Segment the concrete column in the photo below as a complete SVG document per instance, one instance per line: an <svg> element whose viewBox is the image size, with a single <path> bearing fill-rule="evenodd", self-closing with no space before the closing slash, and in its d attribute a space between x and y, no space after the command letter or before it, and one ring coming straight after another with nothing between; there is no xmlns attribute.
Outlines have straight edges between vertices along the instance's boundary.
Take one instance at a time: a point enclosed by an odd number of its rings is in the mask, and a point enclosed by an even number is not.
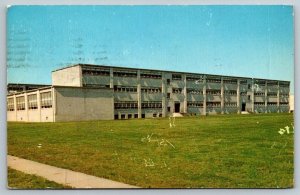
<svg viewBox="0 0 300 195"><path fill-rule="evenodd" d="M17 121L17 108L16 95L13 95L14 105L14 109L15 121Z"/></svg>
<svg viewBox="0 0 300 195"><path fill-rule="evenodd" d="M268 92L268 88L267 81L265 81L265 113L269 112L268 111L268 95L267 97Z"/></svg>
<svg viewBox="0 0 300 195"><path fill-rule="evenodd" d="M56 95L54 87L52 87L51 90L52 99L52 103L53 117L53 122L57 121L56 120L55 118L56 114L56 107L57 109L56 102Z"/></svg>
<svg viewBox="0 0 300 195"><path fill-rule="evenodd" d="M83 83L82 70L82 66L79 66L79 83L80 87L83 87Z"/></svg>
<svg viewBox="0 0 300 195"><path fill-rule="evenodd" d="M279 80L277 83L277 111L279 114L280 111L280 107L279 109L280 105L280 91Z"/></svg>
<svg viewBox="0 0 300 195"><path fill-rule="evenodd" d="M40 90L37 90L37 102L39 117L39 122L41 122L41 101L40 94Z"/></svg>
<svg viewBox="0 0 300 195"><path fill-rule="evenodd" d="M137 73L137 90L138 106L138 118L142 118L141 115L142 117L142 113L141 100L142 102L141 97L141 89L140 74L140 70L138 70Z"/></svg>
<svg viewBox="0 0 300 195"><path fill-rule="evenodd" d="M113 75L113 69L114 68L110 67L110 88L113 89L114 87L114 83L113 80L114 82Z"/></svg>
<svg viewBox="0 0 300 195"><path fill-rule="evenodd" d="M204 75L203 80L203 115L207 116L206 115L207 111L206 109L207 105L206 104L207 100L206 91L207 86L206 79L206 75Z"/></svg>
<svg viewBox="0 0 300 195"><path fill-rule="evenodd" d="M224 103L225 99L224 92L224 81L222 76L221 78L221 114L224 114Z"/></svg>
<svg viewBox="0 0 300 195"><path fill-rule="evenodd" d="M27 92L24 93L25 107L26 117L26 121L29 121L29 116L28 113L29 115L28 110L29 110L28 107L28 99Z"/></svg>
<svg viewBox="0 0 300 195"><path fill-rule="evenodd" d="M251 110L253 113L255 109L254 104L254 91L255 93L254 86L255 81L256 80L252 79L251 84Z"/></svg>
<svg viewBox="0 0 300 195"><path fill-rule="evenodd" d="M166 117L167 115L167 97L166 82L165 73L162 73L162 117Z"/></svg>
<svg viewBox="0 0 300 195"><path fill-rule="evenodd" d="M240 86L240 79L237 79L237 113L240 114L241 112L241 101Z"/></svg>
<svg viewBox="0 0 300 195"><path fill-rule="evenodd" d="M183 91L184 97L184 101L183 108L184 108L183 112L186 113L187 113L187 85L186 74L183 74L184 86Z"/></svg>

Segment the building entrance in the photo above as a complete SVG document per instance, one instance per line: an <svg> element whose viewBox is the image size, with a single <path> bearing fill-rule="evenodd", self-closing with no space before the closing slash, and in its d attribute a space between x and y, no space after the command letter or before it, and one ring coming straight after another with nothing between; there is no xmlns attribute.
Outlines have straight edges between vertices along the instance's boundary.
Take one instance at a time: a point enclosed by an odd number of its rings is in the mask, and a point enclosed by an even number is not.
<svg viewBox="0 0 300 195"><path fill-rule="evenodd" d="M242 103L242 110L240 111L246 111L246 103Z"/></svg>
<svg viewBox="0 0 300 195"><path fill-rule="evenodd" d="M174 111L175 113L179 113L180 111L180 103L175 103L174 106Z"/></svg>

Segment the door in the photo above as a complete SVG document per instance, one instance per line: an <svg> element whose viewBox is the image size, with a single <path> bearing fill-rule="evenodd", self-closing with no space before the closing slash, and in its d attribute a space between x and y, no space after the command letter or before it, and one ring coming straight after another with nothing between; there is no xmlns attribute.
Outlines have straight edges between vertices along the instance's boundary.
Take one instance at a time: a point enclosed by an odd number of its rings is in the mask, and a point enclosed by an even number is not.
<svg viewBox="0 0 300 195"><path fill-rule="evenodd" d="M174 106L174 111L175 113L179 113L180 111L180 103L175 103Z"/></svg>
<svg viewBox="0 0 300 195"><path fill-rule="evenodd" d="M246 111L246 103L242 103L242 111Z"/></svg>

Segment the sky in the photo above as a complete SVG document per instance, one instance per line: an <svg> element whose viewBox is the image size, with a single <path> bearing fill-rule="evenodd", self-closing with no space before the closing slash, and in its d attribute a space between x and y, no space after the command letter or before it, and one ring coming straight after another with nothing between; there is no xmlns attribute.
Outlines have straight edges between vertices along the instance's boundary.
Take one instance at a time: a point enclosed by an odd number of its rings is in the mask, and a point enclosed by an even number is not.
<svg viewBox="0 0 300 195"><path fill-rule="evenodd" d="M293 7L277 5L271 6L179 6L11 6L7 13L7 83L26 83L51 84L51 71L69 65L81 63L164 70L260 78L291 81L291 93L294 94L294 26Z"/></svg>

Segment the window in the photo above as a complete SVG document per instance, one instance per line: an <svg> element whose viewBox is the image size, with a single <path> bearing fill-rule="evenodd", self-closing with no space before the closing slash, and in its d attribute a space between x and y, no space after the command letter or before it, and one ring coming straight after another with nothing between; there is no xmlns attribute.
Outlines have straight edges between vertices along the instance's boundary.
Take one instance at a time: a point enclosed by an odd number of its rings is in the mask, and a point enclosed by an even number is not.
<svg viewBox="0 0 300 195"><path fill-rule="evenodd" d="M203 76L199 75L187 75L186 78L187 81L196 81L198 83L202 83L203 81Z"/></svg>
<svg viewBox="0 0 300 195"><path fill-rule="evenodd" d="M150 72L141 72L140 76L142 77L140 78L146 78L157 79L161 79L162 77L162 75L158 73Z"/></svg>
<svg viewBox="0 0 300 195"><path fill-rule="evenodd" d="M138 114L134 114L134 118L138 118Z"/></svg>
<svg viewBox="0 0 300 195"><path fill-rule="evenodd" d="M41 102L41 108L51 108L52 106L52 101L51 92L44 92L46 93L42 93L40 94Z"/></svg>
<svg viewBox="0 0 300 195"><path fill-rule="evenodd" d="M28 109L37 109L38 108L37 101L37 95L35 94L31 95L28 95L27 99L28 97Z"/></svg>
<svg viewBox="0 0 300 195"><path fill-rule="evenodd" d="M254 95L257 96L265 96L265 93L263 92L255 92Z"/></svg>
<svg viewBox="0 0 300 195"><path fill-rule="evenodd" d="M25 97L23 96L19 97L17 97L16 100L17 106L17 110L25 110Z"/></svg>
<svg viewBox="0 0 300 195"><path fill-rule="evenodd" d="M170 106L168 106L167 109L168 112L170 112Z"/></svg>
<svg viewBox="0 0 300 195"><path fill-rule="evenodd" d="M254 102L254 105L257 106L265 106L265 103L263 102Z"/></svg>
<svg viewBox="0 0 300 195"><path fill-rule="evenodd" d="M221 102L208 102L206 103L207 107L212 107L213 108L220 107L221 106Z"/></svg>
<svg viewBox="0 0 300 195"><path fill-rule="evenodd" d="M284 98L288 98L289 96L289 94L287 93L283 93L279 95Z"/></svg>
<svg viewBox="0 0 300 195"><path fill-rule="evenodd" d="M221 90L209 89L207 89L206 92L206 94L211 95L221 95Z"/></svg>
<svg viewBox="0 0 300 195"><path fill-rule="evenodd" d="M162 108L162 102L160 101L145 101L143 102L142 103L142 109L158 109Z"/></svg>
<svg viewBox="0 0 300 195"><path fill-rule="evenodd" d="M114 108L117 109L137 109L138 107L138 102L136 101L122 101L120 102L115 102L114 104Z"/></svg>
<svg viewBox="0 0 300 195"><path fill-rule="evenodd" d="M145 118L145 114L142 114L142 118Z"/></svg>
<svg viewBox="0 0 300 195"><path fill-rule="evenodd" d="M181 74L172 74L172 80L182 80L182 78Z"/></svg>
<svg viewBox="0 0 300 195"><path fill-rule="evenodd" d="M167 79L167 85L170 85L170 79Z"/></svg>
<svg viewBox="0 0 300 195"><path fill-rule="evenodd" d="M235 102L225 102L225 107L237 107L237 103Z"/></svg>
<svg viewBox="0 0 300 195"><path fill-rule="evenodd" d="M162 117L162 114L160 112L159 117Z"/></svg>
<svg viewBox="0 0 300 195"><path fill-rule="evenodd" d="M207 78L206 81L208 83L221 83L221 79L219 78Z"/></svg>
<svg viewBox="0 0 300 195"><path fill-rule="evenodd" d="M180 88L172 88L172 93L179 94L183 93L182 92L182 89Z"/></svg>
<svg viewBox="0 0 300 195"><path fill-rule="evenodd" d="M248 93L246 92L240 92L241 97L242 96L244 96Z"/></svg>
<svg viewBox="0 0 300 195"><path fill-rule="evenodd" d="M289 104L289 102L280 102L280 105L284 106L288 106Z"/></svg>
<svg viewBox="0 0 300 195"><path fill-rule="evenodd" d="M84 88L85 87L92 88L110 88L110 85L95 84L91 84L83 83Z"/></svg>
<svg viewBox="0 0 300 195"><path fill-rule="evenodd" d="M114 92L137 92L137 87L131 86L119 86L115 85L114 88Z"/></svg>
<svg viewBox="0 0 300 195"><path fill-rule="evenodd" d="M153 117L157 117L157 114L155 113L154 112Z"/></svg>
<svg viewBox="0 0 300 195"><path fill-rule="evenodd" d="M251 99L251 96L249 94L248 96L248 101L252 100Z"/></svg>
<svg viewBox="0 0 300 195"><path fill-rule="evenodd" d="M290 87L290 86L289 82L280 82L279 85L281 87Z"/></svg>
<svg viewBox="0 0 300 195"><path fill-rule="evenodd" d="M267 81L267 86L269 86L272 87L270 86L277 87L278 87L278 81Z"/></svg>
<svg viewBox="0 0 300 195"><path fill-rule="evenodd" d="M87 75L92 76L99 76L97 75L106 76L110 76L110 71L109 69L97 68L83 68L82 72L83 76Z"/></svg>
<svg viewBox="0 0 300 195"><path fill-rule="evenodd" d="M132 118L132 114L128 114L128 119L131 119Z"/></svg>
<svg viewBox="0 0 300 195"><path fill-rule="evenodd" d="M203 94L203 91L198 89L196 89L188 88L187 91L188 94Z"/></svg>
<svg viewBox="0 0 300 195"><path fill-rule="evenodd" d="M189 102L187 102L187 106L190 107L194 107L198 108L203 107L203 102L199 102L193 101L195 102L191 101Z"/></svg>
<svg viewBox="0 0 300 195"><path fill-rule="evenodd" d="M277 97L277 92L268 92L267 95L269 97Z"/></svg>
<svg viewBox="0 0 300 195"><path fill-rule="evenodd" d="M125 119L126 117L126 115L125 114L121 114L121 119Z"/></svg>
<svg viewBox="0 0 300 195"><path fill-rule="evenodd" d="M7 111L14 111L14 99L12 98L8 98L7 101Z"/></svg>
<svg viewBox="0 0 300 195"><path fill-rule="evenodd" d="M119 115L117 113L115 116L114 114L114 119L119 119Z"/></svg>
<svg viewBox="0 0 300 195"><path fill-rule="evenodd" d="M277 106L277 102L268 102L267 105L270 106Z"/></svg>
<svg viewBox="0 0 300 195"><path fill-rule="evenodd" d="M122 71L124 70L117 70L119 71L114 71L113 74L114 76L119 77L137 77L137 71L132 71L126 70Z"/></svg>
<svg viewBox="0 0 300 195"><path fill-rule="evenodd" d="M167 93L167 99L170 99L170 93Z"/></svg>
<svg viewBox="0 0 300 195"><path fill-rule="evenodd" d="M162 89L161 91L161 88L153 87L143 87L142 89L141 87L141 92L146 93L161 93Z"/></svg>
<svg viewBox="0 0 300 195"><path fill-rule="evenodd" d="M247 80L242 80L241 79L240 84L247 84Z"/></svg>
<svg viewBox="0 0 300 195"><path fill-rule="evenodd" d="M237 79L225 79L224 78L223 83L228 84L237 84Z"/></svg>
<svg viewBox="0 0 300 195"><path fill-rule="evenodd" d="M248 89L251 89L251 84L248 84Z"/></svg>
<svg viewBox="0 0 300 195"><path fill-rule="evenodd" d="M237 91L235 90L225 90L225 94L228 95L237 95Z"/></svg>

